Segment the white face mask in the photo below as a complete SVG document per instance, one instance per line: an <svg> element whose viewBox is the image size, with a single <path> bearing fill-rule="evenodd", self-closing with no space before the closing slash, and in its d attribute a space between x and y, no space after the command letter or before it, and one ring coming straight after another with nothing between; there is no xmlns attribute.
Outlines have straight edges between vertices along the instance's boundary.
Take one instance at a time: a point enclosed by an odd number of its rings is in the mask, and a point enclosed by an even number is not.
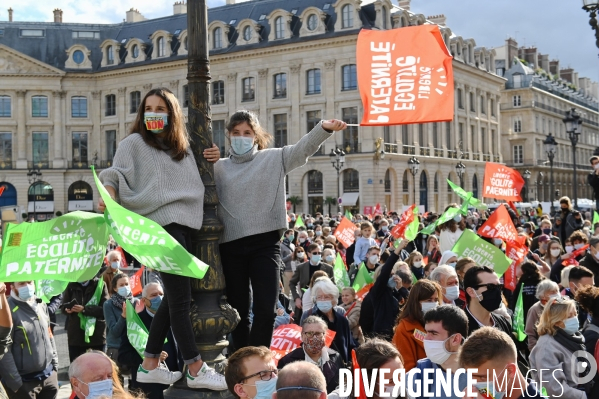
<svg viewBox="0 0 599 399"><path fill-rule="evenodd" d="M446 342L453 337L453 335L443 341L429 340L425 339L423 342L426 355L432 362L436 364L441 365L447 361L452 354L455 354L459 352L450 352L446 350L445 345Z"/></svg>
<svg viewBox="0 0 599 399"><path fill-rule="evenodd" d="M305 253L303 252L298 252L296 256L299 259L304 259L305 257Z"/></svg>
<svg viewBox="0 0 599 399"><path fill-rule="evenodd" d="M572 253L574 248L572 245L567 245L565 248L566 253Z"/></svg>
<svg viewBox="0 0 599 399"><path fill-rule="evenodd" d="M422 265L422 261L415 261L414 263L413 261L413 266L416 268L420 268L424 265Z"/></svg>
<svg viewBox="0 0 599 399"><path fill-rule="evenodd" d="M435 302L422 302L421 305L422 313L424 314L430 310L431 310L437 307L439 303Z"/></svg>
<svg viewBox="0 0 599 399"><path fill-rule="evenodd" d="M585 245L580 243L575 245L574 244L574 249L578 250L579 249L583 247Z"/></svg>
<svg viewBox="0 0 599 399"><path fill-rule="evenodd" d="M374 264L373 265L377 263L379 259L379 256L377 255L371 255L368 259L370 264Z"/></svg>
<svg viewBox="0 0 599 399"><path fill-rule="evenodd" d="M552 257L558 257L560 255L561 251L560 249L552 249L550 252Z"/></svg>
<svg viewBox="0 0 599 399"><path fill-rule="evenodd" d="M456 286L453 286L445 287L445 296L448 300L453 301L459 298L459 288L456 284Z"/></svg>

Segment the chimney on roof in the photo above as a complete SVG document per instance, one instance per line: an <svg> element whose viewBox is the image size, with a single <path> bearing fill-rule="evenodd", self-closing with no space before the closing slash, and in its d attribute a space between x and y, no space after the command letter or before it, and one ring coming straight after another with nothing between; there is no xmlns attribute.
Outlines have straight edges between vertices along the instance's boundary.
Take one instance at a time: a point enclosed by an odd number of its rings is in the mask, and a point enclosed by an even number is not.
<svg viewBox="0 0 599 399"><path fill-rule="evenodd" d="M399 0L398 3L399 7L405 10L410 10L410 1L412 0Z"/></svg>
<svg viewBox="0 0 599 399"><path fill-rule="evenodd" d="M186 14L187 12L187 5L184 0L180 1L176 1L173 6L173 14L175 15L182 14Z"/></svg>
<svg viewBox="0 0 599 399"><path fill-rule="evenodd" d="M13 22L13 9L11 8L8 9L8 14L9 22Z"/></svg>
<svg viewBox="0 0 599 399"><path fill-rule="evenodd" d="M226 0L226 4L228 5L232 5L236 3L236 0Z"/></svg>
<svg viewBox="0 0 599 399"><path fill-rule="evenodd" d="M57 8L53 10L54 18L54 23L62 23L63 10Z"/></svg>
<svg viewBox="0 0 599 399"><path fill-rule="evenodd" d="M436 24L442 26L446 26L446 18L443 13L439 15L429 16L427 19Z"/></svg>
<svg viewBox="0 0 599 399"><path fill-rule="evenodd" d="M137 9L131 8L130 10L126 12L126 22L130 23L131 22L138 22L146 20L146 19Z"/></svg>

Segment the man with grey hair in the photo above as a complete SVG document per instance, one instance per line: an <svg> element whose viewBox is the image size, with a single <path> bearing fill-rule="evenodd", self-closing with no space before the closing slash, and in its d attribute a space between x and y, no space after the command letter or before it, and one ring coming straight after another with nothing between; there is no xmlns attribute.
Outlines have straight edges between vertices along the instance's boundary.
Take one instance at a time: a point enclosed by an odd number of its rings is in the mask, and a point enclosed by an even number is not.
<svg viewBox="0 0 599 399"><path fill-rule="evenodd" d="M429 279L438 283L442 288L443 298L444 304L451 304L463 308L465 304L464 300L459 299L459 280L456 272L453 267L446 265L440 265L430 274Z"/></svg>
<svg viewBox="0 0 599 399"><path fill-rule="evenodd" d="M298 361L288 365L279 372L276 387L277 391L273 395L273 399L326 399L327 397L325 378L319 368L315 365L305 361Z"/></svg>
<svg viewBox="0 0 599 399"><path fill-rule="evenodd" d="M532 350L536 344L539 337L536 326L545 307L545 306L549 300L560 297L558 284L553 281L548 279L544 279L537 285L535 297L540 300L530 307L527 313L526 319L525 332L527 336L527 342L529 350L532 351Z"/></svg>
<svg viewBox="0 0 599 399"><path fill-rule="evenodd" d="M337 386L339 382L339 371L343 364L340 356L338 352L326 346L326 336L328 329L326 324L320 317L314 316L309 316L302 322L302 331L301 335L302 345L280 359L278 363L278 368L281 369L287 365L294 362L304 361L314 364L320 369L326 380L328 393L332 392Z"/></svg>
<svg viewBox="0 0 599 399"><path fill-rule="evenodd" d="M589 247L588 251L584 257L580 262L579 265L585 267L591 271L594 275L594 285L599 287L599 236L592 236L589 241Z"/></svg>
<svg viewBox="0 0 599 399"><path fill-rule="evenodd" d="M113 394L114 384L112 363L106 354L95 351L91 351L83 354L76 358L70 365L68 372L70 382L74 392L79 399L95 399L103 396L111 398Z"/></svg>

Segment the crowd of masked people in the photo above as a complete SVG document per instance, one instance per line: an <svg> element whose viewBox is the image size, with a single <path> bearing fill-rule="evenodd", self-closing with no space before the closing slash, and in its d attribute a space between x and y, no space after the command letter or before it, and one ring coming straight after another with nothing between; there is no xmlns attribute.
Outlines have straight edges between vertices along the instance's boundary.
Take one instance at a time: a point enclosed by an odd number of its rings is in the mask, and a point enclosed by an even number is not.
<svg viewBox="0 0 599 399"><path fill-rule="evenodd" d="M372 217L357 215L351 217L355 227L353 244L346 249L333 235L343 215L303 215L304 225L295 227L296 215L290 214L289 228L280 241L281 258L279 294L272 327L294 323L300 325L302 345L276 361L266 346L230 346L224 377L229 393L238 398L340 398L339 371L356 363L368 370L384 368L412 373L414 386L425 384L433 393L440 381L423 379L425 369L449 373L461 368L478 368L476 390L482 398L487 389L496 391L497 396L510 399L536 397L599 398L599 378L581 380L589 370L580 370L572 359L586 352L594 359L599 353L599 225L593 226L588 215L573 210L569 199L564 196L555 215L519 215L507 208L518 233L526 238L529 254L517 267L517 287L511 292L493 269L450 251L465 229L477 230L490 215L490 211L460 215L438 226L433 235L419 235L412 241L397 239L390 232L402 216L394 212ZM66 314L70 381L74 396L83 399L114 397L162 398L168 384L138 381L143 358L128 339L126 316L129 301L148 331L165 293L158 273L144 283L141 295L133 297L128 274L120 270L122 251L109 250L106 264L93 280L69 284L64 292L46 304L38 298L34 281L0 284L0 378L7 397L53 399L58 393L58 357L53 335L57 310ZM170 330L159 357L159 367L174 373L184 373L184 365L177 341ZM340 256L350 284L340 285L333 268ZM452 390L465 391L468 383L465 375L457 381L450 380ZM434 222L439 215L420 216L421 229ZM488 379L487 371L508 382L509 389ZM505 251L505 241L485 238L489 243ZM384 389L393 397L399 397L391 380ZM524 319L516 320L519 293ZM524 341L516 334L518 322L525 331ZM330 344L326 339L329 329L336 333ZM371 284L359 283L366 274ZM128 391L122 387L126 376Z"/></svg>

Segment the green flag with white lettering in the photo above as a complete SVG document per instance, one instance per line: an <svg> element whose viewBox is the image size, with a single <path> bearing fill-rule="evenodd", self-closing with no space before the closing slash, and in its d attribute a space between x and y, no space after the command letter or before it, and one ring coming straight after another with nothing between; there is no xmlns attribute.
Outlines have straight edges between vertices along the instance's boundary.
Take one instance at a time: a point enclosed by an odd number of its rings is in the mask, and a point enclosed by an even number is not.
<svg viewBox="0 0 599 399"><path fill-rule="evenodd" d="M158 224L151 220L126 209L113 200L99 180L92 166L92 171L97 188L106 206L104 217L110 233L126 252L130 254L142 264L148 267L165 273L176 274L198 279L203 278L209 266L191 254Z"/></svg>
<svg viewBox="0 0 599 399"><path fill-rule="evenodd" d="M65 291L69 283L68 281L52 280L39 280L35 282L36 292L37 297L41 299L45 304L49 303L52 297L59 295Z"/></svg>
<svg viewBox="0 0 599 399"><path fill-rule="evenodd" d="M84 330L84 338L86 343L90 343L90 337L94 335L95 330L96 318L94 317L84 315L82 312L78 312L78 316L80 319L80 328ZM90 299L84 306L97 306L100 304L103 293L104 283L104 279L100 277L93 295Z"/></svg>
<svg viewBox="0 0 599 399"><path fill-rule="evenodd" d="M336 284L340 293L343 288L350 287L350 282L348 273L341 257L338 252L337 255L333 270L334 272L334 276Z"/></svg>
<svg viewBox="0 0 599 399"><path fill-rule="evenodd" d="M3 239L3 246L0 261L0 281L56 280L69 282L84 281L92 279L103 264L108 238L108 234L106 224L102 215L80 211L76 211L45 222L16 224L8 223Z"/></svg>
<svg viewBox="0 0 599 399"><path fill-rule="evenodd" d="M126 300L126 314L127 336L131 344L142 358L144 357L144 353L149 334L148 330L141 320L134 307L129 300Z"/></svg>
<svg viewBox="0 0 599 399"><path fill-rule="evenodd" d="M524 285L521 285L513 317L513 322L512 324L513 330L519 342L523 342L526 337L525 328L525 317L523 307L523 293Z"/></svg>
<svg viewBox="0 0 599 399"><path fill-rule="evenodd" d="M475 233L468 229L466 229L452 248L452 252L456 253L459 258L469 257L473 259L477 265L482 265L487 266L494 270L498 276L502 276L512 262L502 251L495 246L487 242L481 238Z"/></svg>

